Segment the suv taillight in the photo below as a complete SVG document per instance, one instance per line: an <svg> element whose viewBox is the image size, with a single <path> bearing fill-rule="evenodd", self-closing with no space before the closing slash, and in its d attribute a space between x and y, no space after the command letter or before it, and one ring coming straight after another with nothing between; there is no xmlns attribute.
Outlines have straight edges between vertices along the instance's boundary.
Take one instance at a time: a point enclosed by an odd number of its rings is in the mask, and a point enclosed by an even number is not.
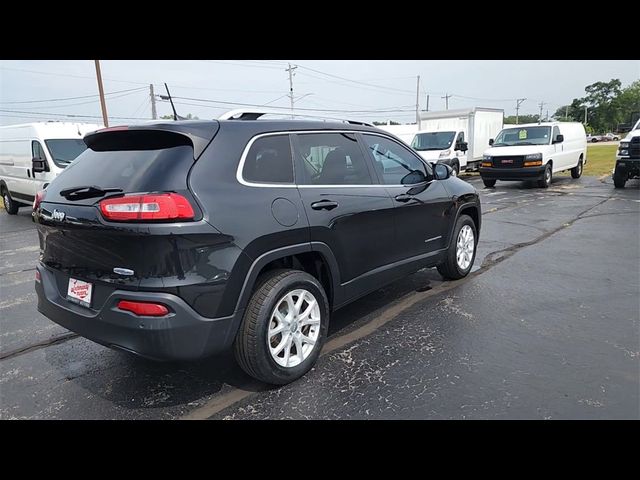
<svg viewBox="0 0 640 480"><path fill-rule="evenodd" d="M34 198L33 207L34 212L40 205L40 204L44 198L46 193L46 190L41 190L36 193L36 194Z"/></svg>
<svg viewBox="0 0 640 480"><path fill-rule="evenodd" d="M121 197L113 198L102 200L99 204L101 212L104 218L111 221L130 221L179 220L193 220L195 216L193 208L187 199L181 195L174 193L164 193L162 194L128 195Z"/></svg>

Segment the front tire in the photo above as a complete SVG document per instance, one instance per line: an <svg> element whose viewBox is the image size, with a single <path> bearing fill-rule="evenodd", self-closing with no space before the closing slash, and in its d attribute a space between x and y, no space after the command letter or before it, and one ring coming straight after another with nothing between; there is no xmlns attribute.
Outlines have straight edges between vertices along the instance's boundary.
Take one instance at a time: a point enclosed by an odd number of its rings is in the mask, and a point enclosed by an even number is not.
<svg viewBox="0 0 640 480"><path fill-rule="evenodd" d="M305 272L296 270L275 270L267 273L259 279L257 286L250 300L234 343L235 358L246 373L259 380L273 385L284 385L301 377L313 367L319 355L327 335L329 319L329 307L326 293L317 279Z"/></svg>
<svg viewBox="0 0 640 480"><path fill-rule="evenodd" d="M492 188L495 186L496 182L496 180L494 179L488 179L482 178L483 182L486 188Z"/></svg>
<svg viewBox="0 0 640 480"><path fill-rule="evenodd" d="M580 159L577 166L571 169L571 174L572 178L577 179L581 177L583 170L583 161L584 160Z"/></svg>
<svg viewBox="0 0 640 480"><path fill-rule="evenodd" d="M2 195L4 207L8 214L13 215L17 214L19 208L19 204L12 199L6 187L2 188Z"/></svg>
<svg viewBox="0 0 640 480"><path fill-rule="evenodd" d="M614 187L617 189L625 188L625 186L627 178L624 176L614 173L613 177Z"/></svg>
<svg viewBox="0 0 640 480"><path fill-rule="evenodd" d="M477 232L475 224L471 217L463 214L458 219L455 226L451 243L447 251L445 263L440 264L437 268L438 272L446 279L451 280L457 280L466 277L469 273L475 260L477 241Z"/></svg>
<svg viewBox="0 0 640 480"><path fill-rule="evenodd" d="M544 174L542 179L538 181L538 186L541 188L547 188L551 185L552 179L552 169L551 164L548 163L545 168Z"/></svg>

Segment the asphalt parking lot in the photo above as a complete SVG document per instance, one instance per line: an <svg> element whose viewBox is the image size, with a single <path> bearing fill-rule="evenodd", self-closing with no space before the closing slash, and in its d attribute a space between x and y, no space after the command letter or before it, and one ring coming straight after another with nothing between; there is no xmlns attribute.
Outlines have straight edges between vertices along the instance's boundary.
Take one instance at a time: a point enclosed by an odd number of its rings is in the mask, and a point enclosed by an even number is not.
<svg viewBox="0 0 640 480"><path fill-rule="evenodd" d="M484 189L479 177L465 177L482 193L483 225L474 270L468 278L457 282L443 282L435 269L425 270L380 290L336 313L332 319L329 341L317 365L303 379L282 388L270 388L252 381L226 356L190 363L156 363L102 347L65 330L37 313L33 279L39 244L28 208L13 218L0 211L0 418L76 419L282 419L519 419L599 419L640 418L640 189L638 180L629 181L625 190L614 190L611 179L557 177L547 191L518 182L498 182L496 189Z"/></svg>

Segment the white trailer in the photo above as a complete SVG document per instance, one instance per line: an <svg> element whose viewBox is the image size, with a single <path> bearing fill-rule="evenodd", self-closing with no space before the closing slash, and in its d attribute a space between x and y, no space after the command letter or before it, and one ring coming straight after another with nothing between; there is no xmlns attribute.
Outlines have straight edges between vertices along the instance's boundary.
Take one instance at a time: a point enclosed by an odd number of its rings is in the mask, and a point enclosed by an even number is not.
<svg viewBox="0 0 640 480"><path fill-rule="evenodd" d="M503 127L504 111L500 109L476 107L469 109L461 109L433 112L421 112L419 130L412 140L411 145L424 159L433 162L439 162L448 164L457 172L465 170L477 170L482 159L483 153L489 146L489 140L497 135Z"/></svg>

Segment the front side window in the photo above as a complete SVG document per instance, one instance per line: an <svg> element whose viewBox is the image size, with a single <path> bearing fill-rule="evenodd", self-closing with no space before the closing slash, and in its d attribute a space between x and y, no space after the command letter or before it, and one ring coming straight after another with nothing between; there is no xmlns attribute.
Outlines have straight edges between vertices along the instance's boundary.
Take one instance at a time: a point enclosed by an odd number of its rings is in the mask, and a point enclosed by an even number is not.
<svg viewBox="0 0 640 480"><path fill-rule="evenodd" d="M457 148L465 141L464 138L464 132L460 132L458 135L456 142L456 148Z"/></svg>
<svg viewBox="0 0 640 480"><path fill-rule="evenodd" d="M363 137L367 146L371 152L374 160L374 166L383 184L391 185L408 185L421 183L427 180L430 176L430 172L425 164L407 149L399 144L382 136L365 134L364 133Z"/></svg>
<svg viewBox="0 0 640 480"><path fill-rule="evenodd" d="M42 160L46 160L46 157L42 148L41 144L37 141L32 141L32 158L36 158Z"/></svg>
<svg viewBox="0 0 640 480"><path fill-rule="evenodd" d="M545 145L550 143L550 138L551 130L549 126L534 126L530 127L523 127L503 129L497 136L492 147L527 145Z"/></svg>
<svg viewBox="0 0 640 480"><path fill-rule="evenodd" d="M298 183L304 185L363 185L372 184L372 179L364 155L355 135L351 133L298 133L297 138L303 165L303 173L302 178L298 179Z"/></svg>
<svg viewBox="0 0 640 480"><path fill-rule="evenodd" d="M556 126L554 127L553 128L553 137L552 137L554 141L557 139L558 135L560 135L560 131L558 127Z"/></svg>
<svg viewBox="0 0 640 480"><path fill-rule="evenodd" d="M87 149L87 146L82 139L50 139L44 141L54 162L57 166L63 168L68 165Z"/></svg>
<svg viewBox="0 0 640 480"><path fill-rule="evenodd" d="M256 183L293 183L294 179L294 174L290 143L288 134L267 136L256 139L251 146L246 156L242 172L242 178L246 181Z"/></svg>

